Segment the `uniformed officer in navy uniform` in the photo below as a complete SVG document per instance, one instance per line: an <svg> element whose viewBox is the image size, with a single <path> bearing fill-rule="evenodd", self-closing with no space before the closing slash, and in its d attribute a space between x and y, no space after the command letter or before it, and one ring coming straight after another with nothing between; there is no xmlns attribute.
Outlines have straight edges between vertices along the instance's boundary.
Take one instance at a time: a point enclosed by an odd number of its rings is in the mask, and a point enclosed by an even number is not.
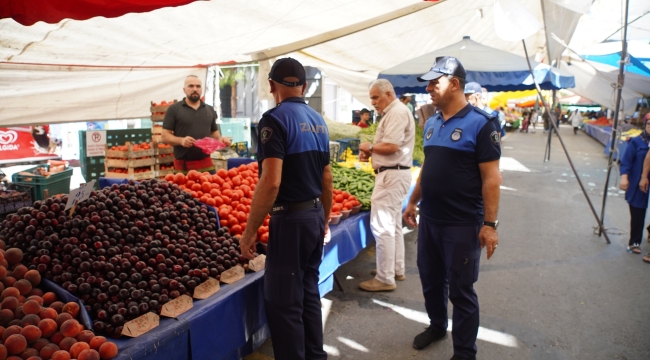
<svg viewBox="0 0 650 360"><path fill-rule="evenodd" d="M413 345L416 349L422 349L433 342L446 338L448 322L447 307L449 298L454 306L452 335L454 348L453 360L476 359L476 339L479 326L479 312L478 297L472 285L478 280L479 262L482 248L487 247L487 258L490 259L498 244L497 228L498 224L497 215L500 192L500 174L499 170L500 148L499 128L494 117L468 103L463 95L466 73L459 60L453 57L438 57L430 71L419 77L419 81L428 81L427 91L431 96L433 103L441 111L426 121L424 132L424 144L425 160L415 188L404 213L404 219L412 227L416 227L416 206L420 202L420 222L418 230L418 251L417 260L430 326L422 333L415 337Z"/></svg>
<svg viewBox="0 0 650 360"><path fill-rule="evenodd" d="M297 60L290 58L276 60L269 74L270 87L277 106L265 113L259 123L258 155L260 180L256 187L246 229L240 240L243 255L252 258L257 232L267 214L271 213L264 285L265 309L272 340L275 359L281 360L314 359L326 359L327 355L323 349L322 319L318 281L324 238L332 202L332 176L329 157L329 139L327 126L322 116L308 106L302 98L307 87L304 68Z"/></svg>

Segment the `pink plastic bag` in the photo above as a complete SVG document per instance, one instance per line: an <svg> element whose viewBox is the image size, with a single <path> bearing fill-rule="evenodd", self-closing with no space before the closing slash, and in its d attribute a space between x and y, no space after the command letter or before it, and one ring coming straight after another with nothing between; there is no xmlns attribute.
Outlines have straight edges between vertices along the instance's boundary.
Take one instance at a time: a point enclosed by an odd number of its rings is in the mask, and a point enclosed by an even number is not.
<svg viewBox="0 0 650 360"><path fill-rule="evenodd" d="M220 141L210 137L206 137L195 141L193 145L199 148L206 154L211 154L212 152L226 148L226 145Z"/></svg>

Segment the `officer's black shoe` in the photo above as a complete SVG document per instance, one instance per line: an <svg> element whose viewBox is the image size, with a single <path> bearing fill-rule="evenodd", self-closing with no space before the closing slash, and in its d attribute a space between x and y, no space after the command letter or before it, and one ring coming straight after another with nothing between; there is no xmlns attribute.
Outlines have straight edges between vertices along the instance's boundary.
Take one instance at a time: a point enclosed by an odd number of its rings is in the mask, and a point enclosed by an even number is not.
<svg viewBox="0 0 650 360"><path fill-rule="evenodd" d="M461 357L456 355L455 355L449 360L476 360L476 357L468 358Z"/></svg>
<svg viewBox="0 0 650 360"><path fill-rule="evenodd" d="M418 350L423 349L428 346L433 342L443 340L447 338L447 331L437 332L428 327L425 331L421 333L416 336L413 343L413 347Z"/></svg>

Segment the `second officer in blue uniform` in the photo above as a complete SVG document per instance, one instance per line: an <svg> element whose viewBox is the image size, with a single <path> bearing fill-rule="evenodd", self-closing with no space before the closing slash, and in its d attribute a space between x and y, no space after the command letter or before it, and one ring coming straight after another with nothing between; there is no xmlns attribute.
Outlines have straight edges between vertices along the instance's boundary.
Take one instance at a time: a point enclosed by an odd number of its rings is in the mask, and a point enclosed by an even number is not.
<svg viewBox="0 0 650 360"><path fill-rule="evenodd" d="M269 84L277 106L264 114L259 124L258 155L260 179L255 191L246 229L239 242L243 255L252 258L257 231L267 214L271 213L264 285L265 308L272 341L275 360L326 359L327 355L323 349L322 319L318 282L324 237L332 201L332 175L329 163L329 138L326 124L322 116L308 106L302 98L307 86L304 68L297 60L290 58L276 60L269 74Z"/></svg>
<svg viewBox="0 0 650 360"><path fill-rule="evenodd" d="M446 338L448 325L447 306L448 299L454 306L452 335L454 348L453 360L476 359L476 341L479 325L479 309L478 298L473 286L478 277L481 248L487 247L487 259L491 257L498 244L497 219L500 185L499 161L500 157L500 143L499 128L494 117L466 102L464 94L466 71L455 57L438 57L432 69L417 80L429 82L427 89L431 96L433 103L441 111L426 122L424 129L424 144L425 160L415 188L404 213L404 219L411 226L416 226L416 207L420 201L420 222L418 230L418 248L417 261L430 327L414 338L413 346L420 350L435 341Z"/></svg>

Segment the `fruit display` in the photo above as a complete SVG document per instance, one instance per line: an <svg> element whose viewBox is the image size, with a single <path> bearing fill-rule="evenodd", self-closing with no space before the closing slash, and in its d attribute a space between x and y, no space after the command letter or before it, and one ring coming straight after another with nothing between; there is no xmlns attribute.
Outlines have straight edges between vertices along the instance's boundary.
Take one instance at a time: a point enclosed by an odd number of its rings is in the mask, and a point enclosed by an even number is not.
<svg viewBox="0 0 650 360"><path fill-rule="evenodd" d="M156 164L155 151L155 143L144 142L137 144L128 142L124 145L114 146L106 150L106 157L104 162L105 166L105 177L110 178L123 178L139 180L155 177L154 166Z"/></svg>
<svg viewBox="0 0 650 360"><path fill-rule="evenodd" d="M119 168L109 167L108 170L109 172L121 174L127 174L127 175L131 173L128 168ZM132 173L137 174L141 174L149 172L151 172L151 168L150 166L146 166L144 167L140 167L132 168Z"/></svg>
<svg viewBox="0 0 650 360"><path fill-rule="evenodd" d="M24 255L18 247L0 251L0 274L2 291L0 297L2 301L0 313L0 359L47 359L60 360L67 359L90 360L106 360L114 358L118 351L116 344L108 341L105 337L97 336L78 322L80 307L76 302L64 303L58 300L55 294L51 292L44 293L37 287L41 281L41 274L36 270L29 270L22 262Z"/></svg>
<svg viewBox="0 0 650 360"><path fill-rule="evenodd" d="M258 182L258 164L254 162L249 164L240 166L229 170L219 169L214 176L207 173L202 173L192 170L186 175L181 174L167 175L165 179L177 185L191 196L201 202L217 209L221 225L228 227L231 235L241 235L245 229L252 202L253 194ZM268 243L268 226L270 218L268 214L262 226L258 230L258 242Z"/></svg>
<svg viewBox="0 0 650 360"><path fill-rule="evenodd" d="M192 295L195 287L210 277L219 279L222 272L238 264L247 264L248 260L240 256L238 238L231 235L231 228L220 228L215 213L193 199L176 184L152 179L108 187L92 193L89 199L77 205L70 218L64 208L68 198L64 196L35 202L33 207L22 208L1 223L0 240L9 248L6 253L9 263L24 262L23 269L51 280L82 300L93 322L93 329L96 333L116 337L120 336L123 323L150 311L159 312L163 304L184 294ZM24 286L26 294L31 287L24 283L28 280L20 280L15 283ZM24 256L13 255L23 251Z"/></svg>
<svg viewBox="0 0 650 360"><path fill-rule="evenodd" d="M339 189L348 192L356 197L356 199L362 204L362 210L369 210L371 203L371 198L374 187L375 175L353 168L348 168L342 167L332 162L333 184L334 189Z"/></svg>
<svg viewBox="0 0 650 360"><path fill-rule="evenodd" d="M132 144L130 147L129 144L114 146L110 147L109 150L116 151L131 151L135 152L140 151L149 150L153 148L153 144L146 142L142 142L139 144Z"/></svg>

